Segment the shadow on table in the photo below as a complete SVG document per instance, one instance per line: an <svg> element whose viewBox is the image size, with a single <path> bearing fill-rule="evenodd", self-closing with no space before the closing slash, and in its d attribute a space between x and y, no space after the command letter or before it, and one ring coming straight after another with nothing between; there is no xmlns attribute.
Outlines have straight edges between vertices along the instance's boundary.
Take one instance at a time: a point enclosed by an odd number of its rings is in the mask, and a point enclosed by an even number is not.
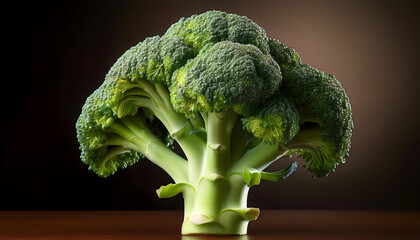
<svg viewBox="0 0 420 240"><path fill-rule="evenodd" d="M238 236L231 236L227 235L219 236L201 235L203 236L182 236L182 240L250 240L249 236L248 235Z"/></svg>

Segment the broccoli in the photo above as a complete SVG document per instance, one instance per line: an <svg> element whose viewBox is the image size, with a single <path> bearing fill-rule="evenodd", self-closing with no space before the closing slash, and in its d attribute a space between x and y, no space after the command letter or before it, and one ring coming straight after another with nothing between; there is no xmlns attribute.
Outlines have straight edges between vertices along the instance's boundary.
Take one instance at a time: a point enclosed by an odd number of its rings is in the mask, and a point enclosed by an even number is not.
<svg viewBox="0 0 420 240"><path fill-rule="evenodd" d="M170 27L164 35L147 38L123 54L108 72L102 85L88 97L76 125L82 160L93 172L102 177L113 175L118 169L123 169L134 164L140 159L148 159L167 172L174 182L159 188L156 195L161 198L167 198L182 193L185 204L185 213L182 228L182 234L246 234L248 222L258 217L260 209L247 207L247 196L250 187L260 184L261 180L276 181L288 177L297 167L297 162L292 162L288 167L277 172L267 172L263 170L278 158L296 155L304 159L314 176L321 177L335 171L337 164L344 162L348 155L353 127L350 103L345 91L335 77L304 64L294 49L268 37L262 28L246 17L214 11L181 19ZM175 141L185 154L185 158L173 151Z"/></svg>

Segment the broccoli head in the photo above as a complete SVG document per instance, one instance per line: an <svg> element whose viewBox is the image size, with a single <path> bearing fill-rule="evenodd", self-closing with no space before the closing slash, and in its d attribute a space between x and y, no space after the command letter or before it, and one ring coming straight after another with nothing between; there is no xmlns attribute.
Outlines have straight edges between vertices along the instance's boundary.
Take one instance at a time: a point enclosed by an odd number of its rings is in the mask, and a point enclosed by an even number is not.
<svg viewBox="0 0 420 240"><path fill-rule="evenodd" d="M76 125L82 160L90 169L100 176L107 177L122 169L134 164L140 159L148 159L167 172L174 182L157 189L158 197L167 198L182 192L185 203L185 215L181 233L230 234L246 234L248 222L257 218L259 209L247 207L246 200L249 187L260 184L261 180L277 181L287 177L297 169L297 162L291 163L287 168L274 172L264 172L265 168L278 159L295 154L307 161L307 169L319 177L327 175L348 157L353 126L350 101L339 81L332 75L323 72L303 63L296 51L277 40L268 37L263 29L247 17L216 11L208 12L181 19L170 27L164 35L147 38L124 53L110 69L103 84L88 97ZM173 149L175 141L181 148L185 157L176 153Z"/></svg>

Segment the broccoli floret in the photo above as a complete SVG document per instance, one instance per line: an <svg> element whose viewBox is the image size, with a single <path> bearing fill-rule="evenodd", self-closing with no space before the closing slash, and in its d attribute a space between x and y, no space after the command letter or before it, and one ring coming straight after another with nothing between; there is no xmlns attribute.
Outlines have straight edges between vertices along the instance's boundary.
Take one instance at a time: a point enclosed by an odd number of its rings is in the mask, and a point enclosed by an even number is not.
<svg viewBox="0 0 420 240"><path fill-rule="evenodd" d="M345 91L335 77L304 64L295 50L274 39L267 37L264 30L248 18L218 11L211 11L182 19L170 27L164 35L147 38L123 54L110 69L103 84L87 99L76 125L82 160L89 168L101 177L108 177L118 170L133 165L140 159L148 159L167 172L174 182L157 189L158 196L164 199L182 192L185 202L185 216L181 233L228 234L246 234L248 222L257 218L260 209L247 207L246 202L249 187L260 184L261 180L277 181L287 177L297 169L297 162L293 162L285 169L270 173L263 170L280 157L296 154L309 163L308 169L316 176L326 176L348 156L353 125L350 103ZM173 151L173 145L176 140L186 156L182 157Z"/></svg>
<svg viewBox="0 0 420 240"><path fill-rule="evenodd" d="M188 46L192 48L195 55L208 44L226 41L234 42L244 44L251 44L257 47L266 55L269 51L266 33L263 29L251 20L244 16L240 16L233 14L229 14L218 11L209 11L202 14L192 16L188 18L182 18L176 23L171 26L163 37L179 37L185 41Z"/></svg>
<svg viewBox="0 0 420 240"><path fill-rule="evenodd" d="M240 115L249 115L281 85L281 73L278 64L268 55L263 54L258 48L253 45L245 45L228 41L225 41L210 45L206 48L201 50L197 56L175 72L172 79L172 85L170 86L171 100L176 110L187 115L195 115L195 111L206 112L220 112L230 108Z"/></svg>
<svg viewBox="0 0 420 240"><path fill-rule="evenodd" d="M153 83L169 81L174 71L182 66L190 59L194 57L192 49L180 38L176 36L163 38L156 36L155 37L146 38L146 39L130 49L126 53L122 55L110 70L108 76L134 81L140 78L146 79Z"/></svg>
<svg viewBox="0 0 420 240"><path fill-rule="evenodd" d="M271 144L275 144L283 146L290 142L296 135L299 131L300 117L300 113L297 107L286 93L279 93L274 96L265 102L260 111L255 115L247 118L243 118L242 122L245 129L253 134L257 138L261 139L265 142Z"/></svg>
<svg viewBox="0 0 420 240"><path fill-rule="evenodd" d="M282 70L282 71L286 68L290 66L297 66L301 65L302 62L297 52L292 48L285 45L278 40L269 38L268 41L271 56L272 56L274 60L278 63Z"/></svg>
<svg viewBox="0 0 420 240"><path fill-rule="evenodd" d="M301 106L301 125L299 135L290 143L289 149L301 149L300 156L310 163L308 169L313 172L316 176L324 176L335 170L335 166L344 161L348 154L350 147L350 140L353 127L351 108L349 100L343 88L333 75L324 73L307 65L300 65L284 70L284 84L283 89L290 93L297 105Z"/></svg>
<svg viewBox="0 0 420 240"><path fill-rule="evenodd" d="M105 95L103 87L100 87L88 98L76 125L77 129L77 135L80 142L81 158L84 163L89 165L89 169L93 171L102 177L107 177L115 173L120 168L124 168L132 165L138 161L138 159L143 157L141 153L132 150L128 147L129 143L110 131L104 131L104 128L107 128L114 123L114 114L110 108L102 101L101 96Z"/></svg>

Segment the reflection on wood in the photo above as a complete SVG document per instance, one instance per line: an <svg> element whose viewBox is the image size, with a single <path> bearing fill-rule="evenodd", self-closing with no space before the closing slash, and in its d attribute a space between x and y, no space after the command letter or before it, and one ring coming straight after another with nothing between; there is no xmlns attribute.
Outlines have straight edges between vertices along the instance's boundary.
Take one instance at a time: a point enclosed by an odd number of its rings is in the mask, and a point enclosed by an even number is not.
<svg viewBox="0 0 420 240"><path fill-rule="evenodd" d="M107 240L120 239L129 240L133 239L140 240L154 239L159 240L169 239L188 240L257 240L280 239L284 240L293 239L298 240L325 239L420 239L420 212L380 211L267 211L263 211L256 221L250 223L248 235L242 236L181 236L180 232L183 214L181 211L4 211L0 212L0 239L41 239L45 240L54 239L103 239Z"/></svg>

